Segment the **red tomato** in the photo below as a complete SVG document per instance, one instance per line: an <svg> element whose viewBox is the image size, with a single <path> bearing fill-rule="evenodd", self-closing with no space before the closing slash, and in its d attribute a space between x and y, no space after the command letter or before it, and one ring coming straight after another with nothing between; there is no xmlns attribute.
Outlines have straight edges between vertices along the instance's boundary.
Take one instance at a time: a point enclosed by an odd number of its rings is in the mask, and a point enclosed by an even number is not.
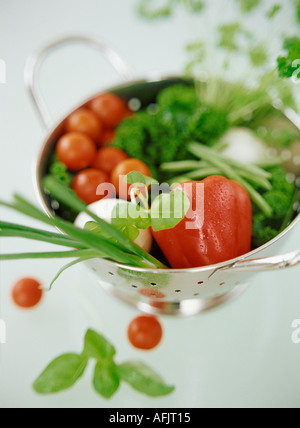
<svg viewBox="0 0 300 428"><path fill-rule="evenodd" d="M101 137L99 141L99 145L101 146L105 146L109 144L114 140L116 133L116 131L115 130L111 128L106 128L108 129L104 129Z"/></svg>
<svg viewBox="0 0 300 428"><path fill-rule="evenodd" d="M114 186L116 190L117 195L122 198L130 200L129 189L131 185L126 183L124 179L120 176L127 176L130 172L134 171L139 172L145 176L151 177L151 173L149 169L145 163L138 159L133 158L129 158L119 163L113 170L111 174L111 182Z"/></svg>
<svg viewBox="0 0 300 428"><path fill-rule="evenodd" d="M63 135L58 141L56 149L56 153L58 160L66 165L69 170L73 171L77 171L84 168L91 166L96 156L97 152L96 144L94 142L91 138L81 133L77 132L71 132Z"/></svg>
<svg viewBox="0 0 300 428"><path fill-rule="evenodd" d="M97 115L101 120L104 126L108 128L113 128L120 124L121 121L125 118L128 113L127 107L124 101L119 97L114 94L110 93L104 93L94 98L90 103L90 107Z"/></svg>
<svg viewBox="0 0 300 428"><path fill-rule="evenodd" d="M101 199L105 196L111 196L110 194L106 195L97 195L97 189L99 185L105 183L109 183L109 178L108 174L103 171L98 170L90 168L82 171L77 174L74 179L72 185L73 190L74 190L79 198L87 204L90 204L97 201Z"/></svg>
<svg viewBox="0 0 300 428"><path fill-rule="evenodd" d="M149 315L141 315L132 320L128 328L127 334L130 342L133 346L139 349L148 350L155 348L160 342L162 338L163 332L162 327L160 323L156 317Z"/></svg>
<svg viewBox="0 0 300 428"><path fill-rule="evenodd" d="M66 132L80 132L86 135L91 138L95 141L100 141L102 134L103 130L103 126L100 120L96 114L92 111L86 108L81 108L70 115L67 119L65 123L65 128Z"/></svg>
<svg viewBox="0 0 300 428"><path fill-rule="evenodd" d="M116 147L102 147L98 152L95 160L93 164L93 168L99 169L109 174L110 174L115 167L122 161L126 159L128 159L128 155L123 151L120 149Z"/></svg>
<svg viewBox="0 0 300 428"><path fill-rule="evenodd" d="M31 308L37 305L40 301L42 297L43 293L41 286L40 282L32 278L23 278L15 283L12 289L12 299L16 305L22 308Z"/></svg>

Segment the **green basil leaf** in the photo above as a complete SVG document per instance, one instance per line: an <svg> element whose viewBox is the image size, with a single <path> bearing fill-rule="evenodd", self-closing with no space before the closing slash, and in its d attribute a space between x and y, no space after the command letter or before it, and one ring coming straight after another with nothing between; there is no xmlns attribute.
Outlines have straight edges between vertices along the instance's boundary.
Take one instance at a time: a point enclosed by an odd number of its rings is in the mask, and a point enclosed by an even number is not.
<svg viewBox="0 0 300 428"><path fill-rule="evenodd" d="M190 207L190 203L189 199L182 190L178 189L174 189L169 193L164 193L159 195L153 202L151 208L151 218L153 230L156 231L173 228L184 218Z"/></svg>
<svg viewBox="0 0 300 428"><path fill-rule="evenodd" d="M56 393L67 389L73 386L83 374L87 365L88 360L85 356L74 354L65 354L52 361L42 374L36 380L33 385L35 391L40 394L47 394Z"/></svg>
<svg viewBox="0 0 300 428"><path fill-rule="evenodd" d="M137 186L138 187L148 186L154 184L158 184L158 181L151 177L149 177L145 176L139 172L135 171L131 171L126 177L126 180L128 184L133 184Z"/></svg>
<svg viewBox="0 0 300 428"><path fill-rule="evenodd" d="M127 225L120 228L120 230L130 239L134 242L138 237L140 233L139 229L136 226L132 225Z"/></svg>
<svg viewBox="0 0 300 428"><path fill-rule="evenodd" d="M113 362L105 363L99 361L95 366L95 370L93 384L95 389L99 394L108 399L111 398L118 389L120 384L120 378L116 366Z"/></svg>
<svg viewBox="0 0 300 428"><path fill-rule="evenodd" d="M93 358L97 360L111 360L116 353L114 346L102 335L94 331L89 329L85 335L84 344L84 349L82 355L89 358Z"/></svg>
<svg viewBox="0 0 300 428"><path fill-rule="evenodd" d="M138 229L146 229L151 226L150 212L138 205L131 203L127 204L119 204L113 209L111 223L117 228L121 229L125 226L134 226Z"/></svg>
<svg viewBox="0 0 300 428"><path fill-rule="evenodd" d="M118 366L118 371L121 378L122 379L129 384L136 390L149 396L153 397L157 397L167 395L173 392L175 388L166 384L160 376L142 362L126 362Z"/></svg>

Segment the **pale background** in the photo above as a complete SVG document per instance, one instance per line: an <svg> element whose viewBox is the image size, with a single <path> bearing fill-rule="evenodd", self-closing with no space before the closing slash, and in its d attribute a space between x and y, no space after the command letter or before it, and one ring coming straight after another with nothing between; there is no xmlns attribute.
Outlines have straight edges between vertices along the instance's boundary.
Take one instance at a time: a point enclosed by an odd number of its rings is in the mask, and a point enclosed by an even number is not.
<svg viewBox="0 0 300 428"><path fill-rule="evenodd" d="M126 306L96 287L84 266L79 266L63 275L37 309L30 311L19 310L11 302L10 289L15 280L25 275L36 276L46 285L62 264L55 261L19 261L0 264L1 283L0 316L7 324L7 343L0 345L0 407L171 407L300 407L300 345L292 344L292 321L300 318L300 269L261 274L255 278L246 293L229 304L193 319L161 318L165 333L163 342L156 350L146 353L132 349L126 338L126 327L138 311ZM140 78L152 71L165 74L181 73L186 59L183 48L190 35L189 19L179 13L170 21L150 24L139 19L134 12L135 0L0 0L0 57L7 63L7 84L0 84L0 144L1 198L9 199L15 190L36 202L32 174L33 163L46 133L37 117L23 84L23 70L27 56L31 51L60 36L72 34L84 34L96 36L116 48ZM34 379L54 357L69 351L80 352L83 336L88 327L102 330L117 347L119 362L129 359L141 359L161 373L166 381L176 385L176 392L164 398L150 399L123 385L113 399L106 401L94 392L91 385L92 369L91 365L84 377L72 390L53 396L37 396L30 387ZM42 68L41 85L56 120L75 104L95 92L117 83L121 80L95 51L78 46L71 46L52 55ZM31 251L35 249L45 249L45 245L1 239L1 251ZM288 242L282 249L283 253L299 248L300 227L294 229ZM22 217L2 209L1 218L10 221L24 222ZM253 26L259 28L254 18Z"/></svg>

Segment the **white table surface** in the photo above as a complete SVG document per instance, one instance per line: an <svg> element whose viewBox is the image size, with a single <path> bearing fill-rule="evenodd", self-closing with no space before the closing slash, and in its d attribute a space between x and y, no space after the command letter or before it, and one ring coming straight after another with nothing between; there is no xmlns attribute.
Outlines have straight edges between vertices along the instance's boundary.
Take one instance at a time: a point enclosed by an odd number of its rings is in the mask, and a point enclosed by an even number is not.
<svg viewBox="0 0 300 428"><path fill-rule="evenodd" d="M14 306L10 297L11 286L20 276L36 276L46 285L62 264L58 261L19 261L0 263L1 286L0 318L5 321L7 329L7 344L0 344L0 407L112 407L157 407L300 407L300 346L292 342L292 322L300 317L300 267L284 271L263 273L254 278L248 290L236 300L212 311L191 319L161 317L164 330L164 340L158 348L147 353L133 349L126 339L126 326L138 312L113 298L91 281L85 266L77 266L63 275L35 310L23 311ZM172 20L160 23L145 23L134 14L135 0L51 0L2 0L0 6L0 58L5 60L7 67L7 84L0 84L0 144L1 198L8 199L15 190L36 202L32 174L33 162L46 134L37 117L23 83L23 70L27 56L31 51L60 36L75 34L93 35L115 46L139 77L153 71L165 74L182 72L185 59L183 47L190 34L185 21L179 14ZM141 359L156 369L168 382L176 385L176 392L164 398L151 399L132 390L124 384L109 402L98 396L91 387L92 365L73 389L55 396L37 396L31 388L32 381L53 358L65 352L81 350L83 335L88 328L100 329L117 346L119 362L129 359ZM121 80L96 53L80 46L70 46L52 55L42 68L41 85L56 120L75 104L95 92L117 83ZM31 251L35 249L44 249L46 245L1 238L1 251ZM300 224L282 248L283 253L299 248ZM2 208L1 220L24 222L23 217ZM39 225L29 219L26 224Z"/></svg>

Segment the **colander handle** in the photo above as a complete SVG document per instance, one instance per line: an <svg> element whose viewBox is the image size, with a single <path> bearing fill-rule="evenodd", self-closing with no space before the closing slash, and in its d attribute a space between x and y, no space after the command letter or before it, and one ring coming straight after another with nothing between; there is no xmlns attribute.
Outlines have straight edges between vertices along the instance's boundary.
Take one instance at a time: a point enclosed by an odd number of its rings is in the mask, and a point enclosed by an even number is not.
<svg viewBox="0 0 300 428"><path fill-rule="evenodd" d="M28 89L37 111L43 123L48 130L53 125L53 121L46 103L42 97L38 82L39 71L42 64L50 52L63 45L76 42L77 43L84 43L100 51L105 58L125 81L129 81L134 79L134 74L126 63L117 52L105 43L91 37L79 35L74 35L70 36L64 37L52 42L30 55L28 58L25 66L24 75L25 84Z"/></svg>
<svg viewBox="0 0 300 428"><path fill-rule="evenodd" d="M225 267L218 269L214 273L225 271L232 272L255 272L289 268L300 264L300 250L297 250L284 255L276 256L258 259L247 260L239 261Z"/></svg>

